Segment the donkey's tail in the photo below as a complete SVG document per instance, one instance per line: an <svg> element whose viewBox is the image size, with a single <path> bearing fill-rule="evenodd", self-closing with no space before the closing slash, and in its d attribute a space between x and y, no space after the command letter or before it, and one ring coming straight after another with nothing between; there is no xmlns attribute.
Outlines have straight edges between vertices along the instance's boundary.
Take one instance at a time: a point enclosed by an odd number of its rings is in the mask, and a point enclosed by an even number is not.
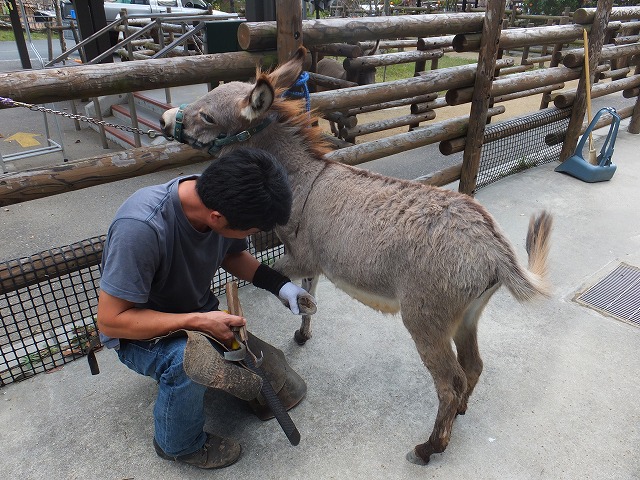
<svg viewBox="0 0 640 480"><path fill-rule="evenodd" d="M526 301L540 295L548 297L552 291L547 279L547 263L550 244L550 236L553 220L552 216L548 212L544 211L538 215L531 216L526 241L526 248L528 255L528 270L521 267L514 259L503 263L499 269L499 274L503 282L516 298L520 301Z"/></svg>

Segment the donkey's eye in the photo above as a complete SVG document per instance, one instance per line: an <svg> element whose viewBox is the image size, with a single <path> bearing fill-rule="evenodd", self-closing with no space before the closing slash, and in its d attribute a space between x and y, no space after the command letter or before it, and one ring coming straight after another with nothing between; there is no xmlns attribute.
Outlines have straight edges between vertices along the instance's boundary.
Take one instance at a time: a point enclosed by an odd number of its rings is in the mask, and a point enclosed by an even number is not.
<svg viewBox="0 0 640 480"><path fill-rule="evenodd" d="M203 121L208 124L215 124L215 122L213 118L209 115L203 112L200 112L200 115Z"/></svg>

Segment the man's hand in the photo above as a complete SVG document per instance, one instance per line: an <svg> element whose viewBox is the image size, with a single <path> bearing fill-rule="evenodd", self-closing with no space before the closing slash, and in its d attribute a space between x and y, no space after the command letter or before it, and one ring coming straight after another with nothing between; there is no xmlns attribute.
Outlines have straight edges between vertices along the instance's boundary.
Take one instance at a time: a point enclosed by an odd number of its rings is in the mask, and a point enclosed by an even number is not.
<svg viewBox="0 0 640 480"><path fill-rule="evenodd" d="M280 289L278 296L284 305L288 307L295 315L305 314L309 315L315 313L316 309L315 299L305 290L291 282L286 282ZM302 307L302 312L300 311L300 307Z"/></svg>
<svg viewBox="0 0 640 480"><path fill-rule="evenodd" d="M203 316L196 329L199 330L210 335L219 340L228 346L231 346L235 337L231 327L241 327L246 325L246 320L244 317L233 315L223 311L213 311L199 314Z"/></svg>

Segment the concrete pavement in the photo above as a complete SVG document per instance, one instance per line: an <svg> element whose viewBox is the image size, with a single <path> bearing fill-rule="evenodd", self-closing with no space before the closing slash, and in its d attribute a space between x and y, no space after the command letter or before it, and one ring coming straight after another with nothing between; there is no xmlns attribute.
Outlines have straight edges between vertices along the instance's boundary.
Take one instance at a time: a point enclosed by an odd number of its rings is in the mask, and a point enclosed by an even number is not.
<svg viewBox="0 0 640 480"><path fill-rule="evenodd" d="M102 373L92 377L84 360L0 389L0 472L7 479L180 479L184 478L345 479L640 479L638 385L640 328L590 310L572 301L575 294L598 281L622 261L640 267L640 238L638 137L627 133L623 122L613 158L619 169L609 183L587 184L553 171L554 165L541 166L502 180L480 191L477 199L493 213L525 262L524 238L530 213L546 207L556 216L549 270L555 290L551 299L520 306L503 288L492 299L480 324L480 347L486 367L465 416L457 418L448 450L423 468L406 462L404 454L429 436L438 405L433 384L398 316L382 316L351 299L323 279L318 290L319 309L313 320L314 337L302 348L291 340L298 323L271 295L252 287L240 288L241 301L252 331L285 351L292 366L308 381L308 395L291 413L303 437L299 446L291 447L275 421L260 422L242 404L213 391L207 396L208 430L240 440L245 452L238 463L224 470L209 472L161 460L152 449L152 411L157 388L153 381L137 375L118 362L112 350L97 353ZM162 172L156 175L85 190L13 207L6 214L27 215L23 223L49 222L50 213L61 216L53 223L77 232L56 232L56 246L67 233L74 241L101 232L121 198L142 184L159 181L178 172ZM3 244L12 234L3 228Z"/></svg>
<svg viewBox="0 0 640 480"><path fill-rule="evenodd" d="M640 164L637 153L640 137L628 134L623 121L613 160L619 167L611 182L590 185L554 172L551 164L508 177L481 190L477 197L497 219L525 262L524 239L530 214L545 207L555 215L549 273L555 289L551 299L520 306L503 288L493 297L480 323L479 341L485 368L465 416L457 418L447 452L434 456L426 468L410 464L403 458L407 451L429 436L438 406L434 386L398 316L381 315L356 302L322 279L318 291L319 312L313 319L313 338L301 348L291 338L299 322L269 294L251 287L240 288L240 299L253 332L285 351L290 363L308 381L308 397L290 413L302 435L300 446L291 447L275 421L261 422L242 404L213 390L207 396L208 430L241 441L245 452L238 463L221 471L204 471L159 459L152 448L153 423L152 411L157 389L155 383L128 370L111 351L97 352L102 374L91 377L85 359L0 389L0 479L105 479L168 480L188 478L333 479L587 479L640 479L640 420L638 376L640 369L640 328L585 308L572 300L576 293L592 285L623 261L640 268ZM104 233L119 204L139 187L205 168L198 164L0 209L0 238L3 261ZM421 152L409 151L404 158L419 164ZM100 149L98 142L86 142L87 148Z"/></svg>

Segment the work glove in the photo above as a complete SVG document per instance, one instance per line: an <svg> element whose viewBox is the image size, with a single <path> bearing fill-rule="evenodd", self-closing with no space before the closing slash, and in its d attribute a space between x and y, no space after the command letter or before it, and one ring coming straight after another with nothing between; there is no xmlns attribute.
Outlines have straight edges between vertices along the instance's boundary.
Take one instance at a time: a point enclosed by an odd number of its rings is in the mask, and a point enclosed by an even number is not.
<svg viewBox="0 0 640 480"><path fill-rule="evenodd" d="M317 309L314 297L305 290L291 282L287 282L280 288L278 296L284 305L288 307L294 315L310 315L315 313Z"/></svg>

